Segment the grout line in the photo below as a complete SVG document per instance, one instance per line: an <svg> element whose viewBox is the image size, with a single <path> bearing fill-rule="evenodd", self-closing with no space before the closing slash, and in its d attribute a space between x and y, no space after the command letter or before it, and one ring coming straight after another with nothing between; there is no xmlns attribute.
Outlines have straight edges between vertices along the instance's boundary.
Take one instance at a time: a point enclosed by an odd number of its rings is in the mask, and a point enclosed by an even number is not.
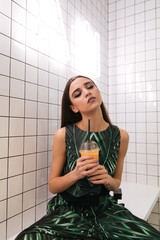
<svg viewBox="0 0 160 240"><path fill-rule="evenodd" d="M12 43L10 40L10 53L9 70L9 101L8 118L8 145L7 162L7 191L6 208L6 237L7 239L8 231L8 212L9 210L8 205L9 203L8 198L9 200L8 196L8 192L9 188L8 184L9 170L9 153L10 143L9 141L10 137L9 139L10 133L10 111L11 101L10 97L11 91L11 55L12 47ZM12 14L12 1L11 4L11 14L10 23L11 25L10 30L10 36L12 36L12 20L11 22Z"/></svg>

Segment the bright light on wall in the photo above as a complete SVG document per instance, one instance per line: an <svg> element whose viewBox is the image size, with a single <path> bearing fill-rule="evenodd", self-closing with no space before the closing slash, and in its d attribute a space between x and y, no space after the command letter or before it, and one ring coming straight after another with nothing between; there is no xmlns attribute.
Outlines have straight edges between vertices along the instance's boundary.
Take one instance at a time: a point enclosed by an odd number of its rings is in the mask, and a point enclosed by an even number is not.
<svg viewBox="0 0 160 240"><path fill-rule="evenodd" d="M46 1L40 1L45 2L45 6L47 6L46 10L44 11L45 8L44 7L42 13L43 13L45 18L47 21L47 25L49 25L50 26L49 31L49 38L50 52L50 56L62 62L67 62L65 61L69 60L69 50L66 36L64 26L61 10L59 0L56 0L56 2L53 2L53 0L49 0L50 4L46 4Z"/></svg>
<svg viewBox="0 0 160 240"><path fill-rule="evenodd" d="M100 37L98 32L94 32L91 28L90 24L86 21L82 22L80 22L75 24L72 28L72 42L75 44L73 48L72 65L73 68L82 73L93 77L99 77L100 75Z"/></svg>
<svg viewBox="0 0 160 240"><path fill-rule="evenodd" d="M27 45L32 48L39 49L39 51L44 53L48 55L50 55L50 57L60 61L64 63L68 60L69 60L69 51L67 39L66 37L64 25L61 10L59 0L54 1L52 0L39 0L39 3L37 0L37 8L39 9L37 17L34 17L34 20L30 13L28 13L27 18ZM34 10L35 5L30 4L29 7L29 11L35 13L35 8ZM37 22L36 24L34 23Z"/></svg>

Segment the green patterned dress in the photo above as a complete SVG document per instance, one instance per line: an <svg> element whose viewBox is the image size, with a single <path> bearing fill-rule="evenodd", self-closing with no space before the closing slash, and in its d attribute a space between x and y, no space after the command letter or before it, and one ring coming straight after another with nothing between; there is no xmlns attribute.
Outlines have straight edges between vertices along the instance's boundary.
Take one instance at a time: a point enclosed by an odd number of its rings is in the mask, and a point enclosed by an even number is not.
<svg viewBox="0 0 160 240"><path fill-rule="evenodd" d="M16 240L26 239L27 240L54 240L66 240L75 239L79 240L90 239L103 240L107 239L112 240L132 240L136 239L145 240L149 239L152 240L160 240L160 233L152 227L147 222L136 217L131 212L121 205L117 204L115 200L109 195L109 191L106 190L103 185L90 184L87 177L78 181L66 191L57 195L49 201L47 208L47 214L37 222L32 225L20 233ZM110 175L113 175L115 170L117 161L120 144L120 131L115 125L110 125L106 130L99 132L91 132L91 138L98 143L100 149L99 158L100 164L104 165ZM87 132L80 129L74 124L66 126L66 134L65 138L66 144L66 161L63 174L65 174L73 170L76 165L76 161L80 156L79 150L80 146L87 138Z"/></svg>

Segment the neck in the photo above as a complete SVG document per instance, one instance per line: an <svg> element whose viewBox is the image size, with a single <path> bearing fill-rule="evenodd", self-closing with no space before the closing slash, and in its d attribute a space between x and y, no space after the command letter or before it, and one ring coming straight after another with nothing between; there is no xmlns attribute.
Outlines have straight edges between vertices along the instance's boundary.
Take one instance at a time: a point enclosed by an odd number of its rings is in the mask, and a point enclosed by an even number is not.
<svg viewBox="0 0 160 240"><path fill-rule="evenodd" d="M93 113L92 111L92 113L84 114L82 115L82 119L81 121L77 123L77 126L86 131L88 130L88 119L90 119L90 131L93 132L105 130L108 125L103 118L102 112L100 108L99 110Z"/></svg>

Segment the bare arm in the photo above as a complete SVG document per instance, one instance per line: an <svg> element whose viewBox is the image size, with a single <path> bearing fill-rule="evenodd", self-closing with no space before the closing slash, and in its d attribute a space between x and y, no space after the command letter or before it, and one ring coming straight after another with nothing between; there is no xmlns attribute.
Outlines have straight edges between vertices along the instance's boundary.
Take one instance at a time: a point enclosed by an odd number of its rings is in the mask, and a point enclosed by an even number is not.
<svg viewBox="0 0 160 240"><path fill-rule="evenodd" d="M112 190L117 190L119 187L121 183L121 179L123 170L124 159L127 152L129 140L129 136L127 132L121 129L120 128L121 140L119 152L117 163L116 169L114 174L113 177L109 176L107 185L107 189Z"/></svg>
<svg viewBox="0 0 160 240"><path fill-rule="evenodd" d="M104 184L105 187L109 190L114 191L118 189L121 183L121 180L123 168L124 158L126 154L128 147L129 137L127 132L121 129L120 128L121 139L119 152L116 169L114 174L113 177L108 174L107 171L103 165L99 165L97 168L96 174L90 177L91 182L95 184Z"/></svg>
<svg viewBox="0 0 160 240"><path fill-rule="evenodd" d="M54 136L53 142L52 155L52 162L50 171L49 184L49 190L50 192L55 194L56 193L64 191L68 188L75 183L76 180L73 174L71 173L66 174L68 175L62 176L61 176L65 162L65 128L58 129Z"/></svg>
<svg viewBox="0 0 160 240"><path fill-rule="evenodd" d="M89 158L91 157L81 157L77 159L77 161L75 169L63 176L62 175L63 170L66 159L66 155L65 136L65 128L60 128L62 129L57 130L56 134L55 134L53 142L52 157L52 161L49 180L49 191L54 194L62 192L66 190L71 186L78 180L94 172L97 165L97 161L94 159Z"/></svg>

